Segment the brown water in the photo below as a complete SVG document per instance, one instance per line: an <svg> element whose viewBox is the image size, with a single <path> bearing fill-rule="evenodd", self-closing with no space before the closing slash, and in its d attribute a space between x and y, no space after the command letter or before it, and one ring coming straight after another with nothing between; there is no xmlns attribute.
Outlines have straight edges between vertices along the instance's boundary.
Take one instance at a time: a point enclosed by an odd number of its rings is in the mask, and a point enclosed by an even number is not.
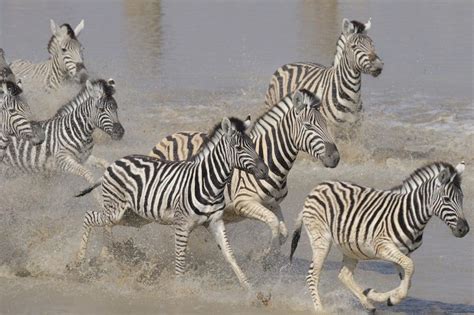
<svg viewBox="0 0 474 315"><path fill-rule="evenodd" d="M49 18L75 25L84 17L86 26L80 36L88 69L98 76L116 79L121 121L127 130L123 141L113 142L99 132L95 155L112 160L130 153L145 153L165 135L180 130L205 130L226 115L244 116L249 113L255 116L262 112L264 95L270 76L277 67L288 62L305 60L328 64L332 61L342 18L365 20L372 16L371 36L386 67L379 78L363 77L363 96L365 115L359 139L352 143L339 142L343 162L334 170L323 169L319 163L303 159L297 163L289 178L290 194L282 205L290 231L306 195L317 182L328 179L341 179L381 188L395 186L414 169L427 161L445 160L454 164L464 159L467 165L463 183L466 218L473 225L474 185L474 138L472 2L347 2L329 3L322 1L199 2L169 1L26 1L2 0L0 4L0 44L10 60L21 58L40 61L47 58L46 45L49 38ZM116 262L104 263L96 259L102 240L101 233L92 233L91 262L77 273L65 272L65 266L72 261L80 240L82 219L85 211L97 207L92 198L73 199L72 195L86 186L84 180L65 176L32 179L24 177L1 181L2 201L0 208L0 313L56 314L125 313L196 314L220 313L239 314L267 314L310 313L313 307L304 282L311 252L306 237L302 238L294 264L279 271L262 271L259 254L268 244L270 234L265 225L250 221L228 226L228 232L239 263L256 289L273 293L268 307L256 304L254 295L243 292L206 231L196 231L190 245L189 270L183 283L176 283L173 274L173 236L170 227L152 225L139 229L116 227L115 238L122 243L122 253ZM461 239L454 238L442 222L435 218L426 231L423 245L413 256L416 270L408 300L393 308L380 307L382 313L474 313L474 258L472 233ZM364 313L359 304L337 280L340 254L334 251L327 262L321 285L322 298L329 312ZM355 276L363 285L385 289L393 288L399 280L392 267L384 262L363 263ZM49 117L66 96L66 91L58 98L37 97L29 103L39 117ZM285 244L284 254L288 254L289 244Z"/></svg>

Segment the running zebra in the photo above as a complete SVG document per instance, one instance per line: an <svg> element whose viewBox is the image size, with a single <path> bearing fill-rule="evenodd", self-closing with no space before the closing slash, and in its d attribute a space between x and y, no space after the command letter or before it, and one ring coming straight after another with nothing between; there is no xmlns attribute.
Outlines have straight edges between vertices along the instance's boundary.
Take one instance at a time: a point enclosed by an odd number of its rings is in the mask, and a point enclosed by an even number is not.
<svg viewBox="0 0 474 315"><path fill-rule="evenodd" d="M87 78L87 72L83 62L82 52L83 48L77 38L84 27L84 19L73 30L69 24L64 24L59 26L52 20L50 20L52 36L47 47L50 57L48 60L37 64L24 60L14 60L10 66L14 74L18 77L22 79L38 81L48 91L57 90L67 82L76 81L82 84Z"/></svg>
<svg viewBox="0 0 474 315"><path fill-rule="evenodd" d="M222 217L225 206L224 189L232 174L232 169L237 168L252 173L258 178L265 178L269 170L257 154L254 146L247 133L250 123L233 118L225 118L212 131L208 140L197 155L188 161L166 161L147 156L133 155L117 160L107 168L102 180L103 212L87 211L84 221L84 233L76 262L81 263L85 256L88 239L92 227L105 227L106 245L103 252L108 253L107 249L110 244L112 226L120 224L138 227L153 222L175 226L175 270L177 275L182 275L185 270L185 262L188 236L196 226L203 225L213 234L226 260L230 263L242 286L249 288L248 280L237 264L228 242ZM101 184L99 183L82 192L79 196L84 195Z"/></svg>
<svg viewBox="0 0 474 315"><path fill-rule="evenodd" d="M398 303L406 297L414 270L414 265L409 255L421 246L424 228L433 215L438 216L449 226L456 237L464 237L470 229L463 213L463 193L461 187L461 176L465 167L463 162L454 167L447 163L437 162L419 168L403 181L402 185L391 190L377 190L345 182L327 182L317 185L306 199L303 211L298 215L296 231L293 236L290 258L292 258L299 240L303 223L308 234L313 253L312 263L307 280L316 311L322 310L318 289L321 270L333 241L343 254L343 265L338 277L367 309L374 311L374 307L370 301L385 302L390 306ZM384 293L379 293L372 289L363 290L353 279L353 274L359 260L371 260L378 259L389 261L399 266L401 282L397 288Z"/></svg>
<svg viewBox="0 0 474 315"><path fill-rule="evenodd" d="M17 82L16 78L8 64L5 59L5 55L4 51L1 47L0 50L0 81L9 81L15 83Z"/></svg>
<svg viewBox="0 0 474 315"><path fill-rule="evenodd" d="M287 64L276 70L272 77L266 95L265 102L268 107L272 106L285 96L299 89L306 89L317 95L322 101L322 113L327 120L337 124L357 122L362 109L361 92L361 73L367 73L375 77L379 75L383 68L383 63L377 55L371 38L364 33L358 25L344 19L342 25L343 36L340 37L335 57L334 65L330 67L325 67L316 63L302 62ZM344 36L346 43L339 54L339 46Z"/></svg>
<svg viewBox="0 0 474 315"><path fill-rule="evenodd" d="M30 109L27 103L23 101L21 95L22 91L21 87L14 83L9 81L0 81L1 88L0 109L0 161L2 161L7 147L10 143L12 137L16 137L34 145L41 144L44 140L45 135L41 128L35 128L29 118L31 116Z"/></svg>
<svg viewBox="0 0 474 315"><path fill-rule="evenodd" d="M109 164L104 160L98 159L91 154L94 144L92 134L95 129L99 128L111 136L113 140L120 140L124 134L124 130L118 119L117 105L113 95L115 91L113 84L104 80L91 81L87 80L84 89L69 103L76 103L75 110L66 115L58 116L48 120L38 122L45 132L45 140L41 145L35 146L22 139L13 138L11 142L6 149L6 153L3 163L7 170L29 173L35 172L60 171L71 173L83 177L90 183L94 183L93 174L83 165L84 163L105 168ZM66 103L65 107L71 106Z"/></svg>
<svg viewBox="0 0 474 315"><path fill-rule="evenodd" d="M320 113L320 100L308 91L302 90L297 92L292 96L288 96L257 119L250 135L258 153L269 167L269 176L265 179L257 179L252 175L242 171L234 172L231 183L228 187L227 204L224 218L226 222L240 221L246 217L264 222L270 227L272 235L271 248L267 251L272 254L278 254L281 246L286 240L288 234L281 209L280 204L288 193L287 177L295 161L299 151L303 151L320 160L327 167L336 167L339 161L339 153L331 135L328 131L324 117ZM208 135L201 133L176 133L165 138L153 148L149 155L174 161L190 157L198 151Z"/></svg>

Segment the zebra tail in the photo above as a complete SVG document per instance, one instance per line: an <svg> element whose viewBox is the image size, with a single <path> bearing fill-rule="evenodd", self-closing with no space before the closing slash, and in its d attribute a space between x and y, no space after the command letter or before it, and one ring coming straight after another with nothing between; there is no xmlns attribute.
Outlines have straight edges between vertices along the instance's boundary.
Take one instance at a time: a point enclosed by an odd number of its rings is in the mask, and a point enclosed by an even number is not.
<svg viewBox="0 0 474 315"><path fill-rule="evenodd" d="M303 223L303 210L298 216L296 222L295 230L293 234L291 245L290 262L291 264L293 257L294 253L297 247L301 234L302 227Z"/></svg>
<svg viewBox="0 0 474 315"><path fill-rule="evenodd" d="M89 193L102 184L102 182L100 181L96 183L93 186L89 187L86 189L82 191L76 195L74 196L77 197L81 197Z"/></svg>

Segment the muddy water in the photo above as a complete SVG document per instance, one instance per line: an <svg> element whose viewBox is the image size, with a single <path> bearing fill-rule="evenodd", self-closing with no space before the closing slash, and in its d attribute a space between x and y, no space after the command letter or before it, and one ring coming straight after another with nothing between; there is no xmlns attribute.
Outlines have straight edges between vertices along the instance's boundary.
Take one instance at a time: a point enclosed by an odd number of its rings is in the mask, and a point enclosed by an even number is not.
<svg viewBox="0 0 474 315"><path fill-rule="evenodd" d="M343 162L334 170L323 169L320 164L303 158L296 165L289 178L290 193L282 206L290 230L307 194L317 182L327 179L342 179L382 188L396 185L415 168L428 161L443 160L454 163L464 159L467 164L464 182L466 218L473 225L474 185L474 132L472 24L472 2L387 2L327 3L322 1L262 2L102 1L20 1L2 0L0 4L0 44L10 61L17 58L40 60L47 58L45 46L49 38L49 18L75 25L84 17L86 24L80 39L84 46L86 65L94 75L116 79L121 121L127 130L123 141L114 142L99 132L94 154L111 160L130 153L145 153L165 135L180 130L205 130L226 115L244 116L249 113L255 116L263 112L263 98L271 73L283 63L305 60L328 64L332 61L342 18L365 20L372 16L371 36L385 64L384 72L376 79L365 76L363 80L364 119L358 139L350 143L339 141ZM229 226L228 231L237 259L257 290L273 293L268 307L255 304L254 295L243 292L207 232L197 230L190 244L189 270L185 281L177 283L173 275L173 236L170 228L151 224L141 229L117 227L114 235L120 245L118 259L112 263L96 260L102 240L102 233L93 233L88 265L76 272L67 272L65 266L72 261L79 244L84 211L98 207L91 198L73 199L72 195L86 185L83 180L66 175L34 179L23 177L1 181L0 234L0 312L15 314L155 313L196 314L220 313L239 314L264 314L311 313L312 305L304 280L311 252L306 237L301 239L295 264L278 271L264 271L260 265L261 253L268 243L271 234L264 225L251 221ZM394 308L380 307L382 313L474 313L474 261L472 233L457 240L439 219L434 218L427 228L424 244L413 256L416 268L409 299ZM340 256L335 250L330 256L322 277L321 293L329 312L364 313L359 304L337 280ZM378 262L362 264L355 277L364 285L384 289L395 287L398 278L390 265ZM68 90L53 98L41 95L29 100L37 117L48 117L72 91ZM288 254L289 244L285 244L284 254Z"/></svg>

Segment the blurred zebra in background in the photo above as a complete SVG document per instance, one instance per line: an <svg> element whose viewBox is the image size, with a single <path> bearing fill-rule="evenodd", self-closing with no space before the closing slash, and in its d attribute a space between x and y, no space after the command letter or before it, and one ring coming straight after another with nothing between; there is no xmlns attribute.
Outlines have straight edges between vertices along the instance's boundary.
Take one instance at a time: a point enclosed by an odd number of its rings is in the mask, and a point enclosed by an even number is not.
<svg viewBox="0 0 474 315"><path fill-rule="evenodd" d="M413 262L408 256L421 246L424 229L433 215L437 216L448 225L455 237L464 237L469 231L469 226L463 214L463 193L461 187L461 176L465 167L463 162L454 167L448 163L436 162L415 170L399 187L388 190L378 190L346 182L325 182L316 186L306 199L303 210L298 217L291 248L290 261L295 251L301 234L303 224L309 237L313 256L307 280L316 311L322 310L318 288L321 270L333 242L343 254L343 265L338 277L369 311L376 311L371 301L385 302L390 306L398 303L407 296L414 270ZM391 262L399 266L401 282L397 288L384 293L379 293L372 289L363 290L354 280L353 275L359 260L372 260L379 259Z"/></svg>
<svg viewBox="0 0 474 315"><path fill-rule="evenodd" d="M14 60L10 66L13 72L16 76L24 81L28 81L32 80L41 84L46 91L50 91L57 90L68 82L75 82L84 83L87 78L87 71L84 65L82 53L83 47L77 38L84 27L84 19L73 30L69 24L64 24L59 26L52 20L50 20L52 36L47 47L50 57L48 60L37 64L24 60Z"/></svg>
<svg viewBox="0 0 474 315"><path fill-rule="evenodd" d="M45 135L43 130L40 128L34 128L31 121L29 119L31 115L29 106L22 98L20 94L22 93L21 87L10 81L0 81L1 88L0 92L0 161L2 161L7 148L11 141L12 137L15 137L33 145L41 144L44 140Z"/></svg>
<svg viewBox="0 0 474 315"><path fill-rule="evenodd" d="M175 270L177 275L182 275L185 270L185 260L189 234L199 225L204 225L214 236L226 260L232 267L242 286L249 288L248 280L237 264L227 239L225 228L222 218L225 205L224 190L235 168L254 174L258 178L265 178L269 170L257 154L253 143L247 134L251 122L225 118L213 130L197 155L186 161L172 161L162 160L147 156L135 155L125 157L116 161L107 168L101 182L82 192L79 196L84 195L102 184L103 212L87 211L84 221L84 232L77 258L78 263L82 262L85 256L90 231L92 227L105 227L106 245L110 245L112 227L117 224L139 226L153 222L175 226ZM105 246L105 252L109 252Z"/></svg>
<svg viewBox="0 0 474 315"><path fill-rule="evenodd" d="M294 96L288 96L257 119L250 135L258 153L269 167L269 176L265 179L259 179L243 171L235 171L228 189L228 206L224 215L225 222L241 221L245 218L249 218L261 221L267 224L271 230L272 236L271 246L267 253L276 254L280 253L280 247L286 240L288 234L280 205L288 193L287 180L288 175L300 150L319 160L327 167L337 167L339 160L339 152L327 128L325 120L320 111L320 100L308 91L303 90L295 92ZM149 155L174 161L187 158L197 153L208 135L201 133L184 133L180 132L166 137L152 149Z"/></svg>
<svg viewBox="0 0 474 315"><path fill-rule="evenodd" d="M342 26L343 36L340 37L333 67L327 67L314 63L302 62L287 64L276 70L272 77L265 99L266 106L271 107L287 95L299 89L306 89L315 94L321 99L322 105L321 113L329 121L336 124L349 123L354 123L358 121L360 112L362 108L361 93L361 73L368 73L375 77L379 75L383 68L383 63L377 55L371 38L367 36L365 32L360 32L361 26L344 19ZM338 47L345 39L345 44L342 49Z"/></svg>
<svg viewBox="0 0 474 315"><path fill-rule="evenodd" d="M91 154L94 145L93 132L97 127L111 136L114 141L122 138L124 130L118 119L117 105L113 95L116 91L111 83L104 80L91 81L87 80L84 89L70 102L80 102L73 111L66 115L58 116L48 120L37 122L45 131L45 141L40 145L34 146L29 142L19 138L13 138L11 142L7 147L3 163L7 171L28 173L54 171L61 171L71 173L83 177L90 183L94 183L93 175L83 164L85 163L104 168L108 165L107 161L95 157Z"/></svg>
<svg viewBox="0 0 474 315"><path fill-rule="evenodd" d="M15 83L17 83L16 78L7 62L6 62L4 50L0 47L0 81L9 81Z"/></svg>

